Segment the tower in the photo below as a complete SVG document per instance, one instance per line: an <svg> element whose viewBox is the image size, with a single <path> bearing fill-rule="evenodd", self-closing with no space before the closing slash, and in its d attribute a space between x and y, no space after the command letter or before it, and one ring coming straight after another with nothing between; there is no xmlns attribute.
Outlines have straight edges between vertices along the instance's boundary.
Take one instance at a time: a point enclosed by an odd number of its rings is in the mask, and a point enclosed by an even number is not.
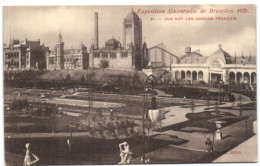
<svg viewBox="0 0 260 166"><path fill-rule="evenodd" d="M132 58L133 64L133 68L138 70L142 69L142 63L143 65L142 58L142 22L138 15L133 10L131 11L130 11L124 20L123 25L123 33L124 31L123 38L123 44L124 48L128 49L131 48L133 49L133 54Z"/></svg>
<svg viewBox="0 0 260 166"><path fill-rule="evenodd" d="M56 69L64 69L64 42L62 41L62 37L61 32L58 37L58 41L56 45L56 53L57 57L56 62Z"/></svg>
<svg viewBox="0 0 260 166"><path fill-rule="evenodd" d="M146 42L144 42L143 45L142 51L143 59L142 57L143 66L141 67L146 68L147 66L149 61L148 54L148 50Z"/></svg>
<svg viewBox="0 0 260 166"><path fill-rule="evenodd" d="M98 47L98 12L95 12L94 15L94 48L97 49L98 49L99 45Z"/></svg>

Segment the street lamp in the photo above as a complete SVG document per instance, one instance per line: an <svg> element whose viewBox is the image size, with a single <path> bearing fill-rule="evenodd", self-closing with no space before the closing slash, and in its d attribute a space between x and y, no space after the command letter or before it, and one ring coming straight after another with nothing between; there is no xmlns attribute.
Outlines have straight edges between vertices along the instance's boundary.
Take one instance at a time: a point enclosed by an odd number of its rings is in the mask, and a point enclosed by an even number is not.
<svg viewBox="0 0 260 166"><path fill-rule="evenodd" d="M221 94L222 82L222 81L221 79L219 83L220 85L220 94Z"/></svg>
<svg viewBox="0 0 260 166"><path fill-rule="evenodd" d="M210 104L209 99L209 92L207 92L207 103L208 109Z"/></svg>
<svg viewBox="0 0 260 166"><path fill-rule="evenodd" d="M62 107L60 107L58 109L60 113L62 111Z"/></svg>
<svg viewBox="0 0 260 166"><path fill-rule="evenodd" d="M114 117L114 111L111 107L110 109L110 119L113 119Z"/></svg>
<svg viewBox="0 0 260 166"><path fill-rule="evenodd" d="M249 116L247 115L245 115L245 119L246 127L245 125L246 129L246 140L248 137L247 126L249 118Z"/></svg>
<svg viewBox="0 0 260 166"><path fill-rule="evenodd" d="M191 101L191 107L192 113L194 113L195 105L193 98Z"/></svg>
<svg viewBox="0 0 260 166"><path fill-rule="evenodd" d="M55 116L56 112L56 108L57 107L53 108L53 126L52 133L55 133Z"/></svg>
<svg viewBox="0 0 260 166"><path fill-rule="evenodd" d="M150 142L149 135L149 131L151 127L151 123L152 121L152 123L157 121L159 116L159 109L155 108L151 109L149 111L149 117L151 121L150 121L149 121L148 136L148 153L149 151Z"/></svg>
<svg viewBox="0 0 260 166"><path fill-rule="evenodd" d="M11 136L8 136L8 143L10 150L12 146L11 145Z"/></svg>
<svg viewBox="0 0 260 166"><path fill-rule="evenodd" d="M69 122L70 136L71 137L67 139L68 148L70 156L70 161L72 164L71 160L72 162L72 127L73 123L71 119Z"/></svg>
<svg viewBox="0 0 260 166"><path fill-rule="evenodd" d="M215 111L217 117L218 115L218 110L219 112L218 105L218 101L216 99L215 106Z"/></svg>
<svg viewBox="0 0 260 166"><path fill-rule="evenodd" d="M70 138L72 142L72 131L73 123L71 119L69 122L70 134Z"/></svg>
<svg viewBox="0 0 260 166"><path fill-rule="evenodd" d="M149 77L148 77L146 81L146 83L144 87L143 100L143 111L142 115L143 113L142 119L143 133L143 144L144 142L143 147L143 155L142 159L143 158L142 162L144 165L145 161L145 125L144 123L146 111L146 93L148 89L147 86L147 81Z"/></svg>
<svg viewBox="0 0 260 166"><path fill-rule="evenodd" d="M241 105L242 107L241 103L241 99L242 101L241 94L238 99L239 99L240 103L239 105L240 109L239 107L240 112L240 116L242 116L242 110Z"/></svg>

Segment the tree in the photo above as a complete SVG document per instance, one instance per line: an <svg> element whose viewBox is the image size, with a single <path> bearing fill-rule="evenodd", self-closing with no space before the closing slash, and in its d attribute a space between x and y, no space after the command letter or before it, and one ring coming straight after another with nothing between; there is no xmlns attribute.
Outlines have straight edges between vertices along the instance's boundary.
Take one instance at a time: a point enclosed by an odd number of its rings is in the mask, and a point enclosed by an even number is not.
<svg viewBox="0 0 260 166"><path fill-rule="evenodd" d="M117 81L118 86L122 86L123 82L122 75L120 74L119 76L118 74Z"/></svg>
<svg viewBox="0 0 260 166"><path fill-rule="evenodd" d="M85 82L85 78L84 75L82 75L80 80L82 84L83 83Z"/></svg>
<svg viewBox="0 0 260 166"><path fill-rule="evenodd" d="M95 81L96 77L96 73L93 71L87 75L88 82L90 83Z"/></svg>
<svg viewBox="0 0 260 166"><path fill-rule="evenodd" d="M194 100L191 100L191 109L192 113L194 113L195 107L195 105Z"/></svg>
<svg viewBox="0 0 260 166"><path fill-rule="evenodd" d="M138 73L139 72L135 72L132 79L132 83L135 85L140 85L141 83L140 77Z"/></svg>
<svg viewBox="0 0 260 166"><path fill-rule="evenodd" d="M70 74L67 74L65 81L66 80L67 81L71 81L71 77Z"/></svg>
<svg viewBox="0 0 260 166"><path fill-rule="evenodd" d="M12 102L10 108L11 106L11 110L18 111L20 112L24 109L29 106L29 103L27 99L24 99L20 100L14 99Z"/></svg>

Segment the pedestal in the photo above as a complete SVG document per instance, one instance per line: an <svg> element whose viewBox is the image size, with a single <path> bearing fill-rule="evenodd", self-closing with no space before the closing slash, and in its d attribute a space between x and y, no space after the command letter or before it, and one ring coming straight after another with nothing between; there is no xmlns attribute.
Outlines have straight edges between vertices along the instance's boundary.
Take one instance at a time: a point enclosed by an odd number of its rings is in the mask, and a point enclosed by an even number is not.
<svg viewBox="0 0 260 166"><path fill-rule="evenodd" d="M221 130L218 129L215 134L216 138L216 140L222 140L222 134Z"/></svg>
<svg viewBox="0 0 260 166"><path fill-rule="evenodd" d="M257 134L257 121L254 121L253 124L253 130L254 134Z"/></svg>

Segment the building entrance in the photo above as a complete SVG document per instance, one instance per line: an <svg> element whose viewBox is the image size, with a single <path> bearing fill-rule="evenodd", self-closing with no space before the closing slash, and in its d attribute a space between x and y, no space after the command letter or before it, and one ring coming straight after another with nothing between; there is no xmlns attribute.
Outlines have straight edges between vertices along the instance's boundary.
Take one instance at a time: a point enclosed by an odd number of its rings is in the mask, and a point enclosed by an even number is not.
<svg viewBox="0 0 260 166"><path fill-rule="evenodd" d="M219 84L222 79L222 74L212 73L211 74L211 78L210 82L211 80L211 85L215 86L215 85Z"/></svg>
<svg viewBox="0 0 260 166"><path fill-rule="evenodd" d="M101 67L104 68L108 68L108 64L109 66L108 61L101 61Z"/></svg>

